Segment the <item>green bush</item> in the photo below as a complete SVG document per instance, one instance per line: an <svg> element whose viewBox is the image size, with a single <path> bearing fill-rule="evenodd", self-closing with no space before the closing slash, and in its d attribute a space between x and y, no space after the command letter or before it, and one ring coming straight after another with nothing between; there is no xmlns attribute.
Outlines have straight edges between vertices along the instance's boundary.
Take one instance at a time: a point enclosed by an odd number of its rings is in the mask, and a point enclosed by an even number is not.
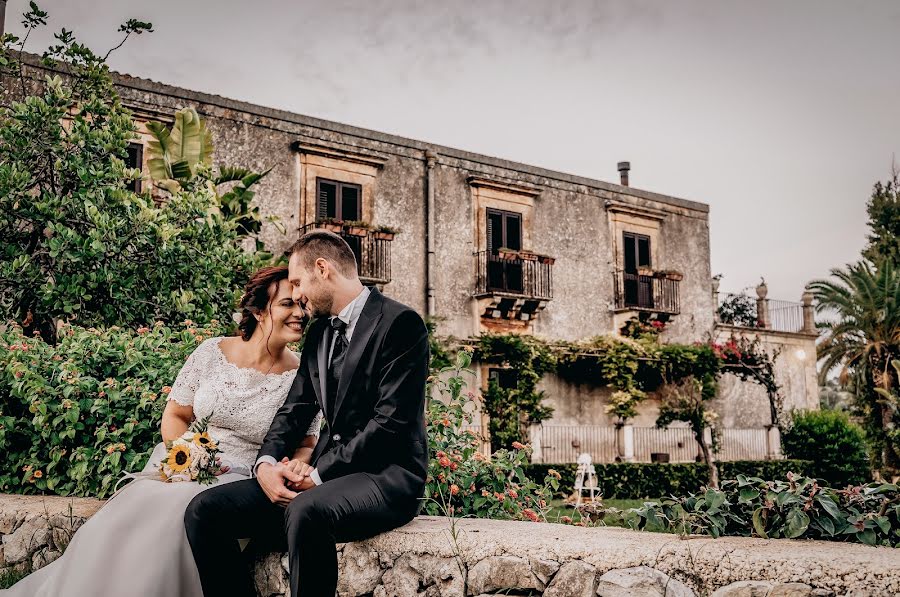
<svg viewBox="0 0 900 597"><path fill-rule="evenodd" d="M616 511L632 528L690 534L707 534L716 537L727 535L769 538L801 538L859 542L871 545L900 546L900 492L897 485L884 483L839 490L819 486L815 479L788 474L787 481L771 481L740 475L737 479L723 482L721 490L707 489L701 493L678 498L666 498L623 512Z"/></svg>
<svg viewBox="0 0 900 597"><path fill-rule="evenodd" d="M595 464L600 494L607 499L643 499L697 492L708 483L708 470L704 463L670 464L628 463L613 463L609 464ZM733 479L740 475L768 478L780 478L791 472L798 474L808 474L813 468L813 463L799 460L779 460L775 461L734 461L717 463L722 479ZM561 477L555 496L563 498L573 494L577 464L528 464L525 473L532 478L544 478L550 470L555 470Z"/></svg>
<svg viewBox="0 0 900 597"><path fill-rule="evenodd" d="M809 460L816 462L817 475L830 487L845 487L849 485L860 485L871 480L868 456L866 452L864 430L850 420L847 414L836 411L820 410L794 412L792 426L782 436L782 449L787 457Z"/></svg>
<svg viewBox="0 0 900 597"><path fill-rule="evenodd" d="M546 519L551 495L558 485L558 476L551 474L542 475L543 482L535 482L525 472L531 449L514 441L510 449L497 450L489 459L480 453L482 441L475 433L462 427L471 424L474 407L474 394L465 391L464 374L473 375L469 369L472 356L463 350L456 357L455 364L435 373L430 379L429 396L434 396L428 405L427 426L430 459L423 512L427 514L540 521ZM435 390L441 394L434 398Z"/></svg>
<svg viewBox="0 0 900 597"><path fill-rule="evenodd" d="M126 148L136 136L131 114L121 103L104 60L76 41L70 32L63 31L46 59L59 63L66 76L48 77L25 92L30 94L0 111L0 320L13 319L31 330L38 329L46 340L55 342L57 321L62 320L84 326L137 326L161 319L171 323L189 317L201 323L230 316L237 290L258 265L259 257L245 253L238 244L239 220L223 216L221 201L209 184L177 193L158 204L149 193L137 194L127 188L141 173L125 167ZM9 36L0 45L0 64L11 79L19 74ZM143 23L131 23L131 30L140 31Z"/></svg>
<svg viewBox="0 0 900 597"><path fill-rule="evenodd" d="M168 389L189 354L205 339L224 332L217 324L199 328L187 322L177 327L157 326L135 330L114 327L102 330L63 326L57 346L50 345L38 338L25 337L20 327L12 325L0 334L0 458L0 492L51 494L108 497L123 471L139 470L160 438L159 427Z"/></svg>

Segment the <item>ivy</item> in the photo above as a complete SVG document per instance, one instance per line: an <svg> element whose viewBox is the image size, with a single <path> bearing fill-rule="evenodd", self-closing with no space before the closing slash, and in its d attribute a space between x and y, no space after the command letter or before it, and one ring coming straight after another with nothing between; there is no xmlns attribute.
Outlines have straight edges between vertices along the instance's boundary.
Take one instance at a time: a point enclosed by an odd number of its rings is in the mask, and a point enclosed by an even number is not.
<svg viewBox="0 0 900 597"><path fill-rule="evenodd" d="M549 345L534 336L485 334L475 339L475 359L483 363L494 364L515 370L515 387L503 387L494 380L490 381L487 390L483 395L483 406L489 417L489 427L492 451L510 446L514 441L527 441L527 426L538 423L552 416L553 409L543 405L544 392L537 390L537 385L545 374L554 370L556 366L556 358Z"/></svg>
<svg viewBox="0 0 900 597"><path fill-rule="evenodd" d="M704 428L711 427L715 438L715 413L706 410L706 404L716 396L718 378L726 372L763 386L769 395L774 420L777 424L781 409L779 389L774 377L774 357L762 349L758 341L733 338L724 343L661 344L659 338L661 327L636 320L635 324L623 327L626 337L599 336L576 342L560 342L550 343L530 335L504 334L484 334L468 341L474 346L476 361L514 370L515 384L501 384L492 378L483 396L483 407L489 418L492 450L508 447L514 441L527 441L527 427L551 417L552 409L543 405L544 393L536 388L544 375L553 372L571 383L613 388L606 410L621 425L637 414L637 406L652 392L657 392L662 402L657 425L663 427L675 421L685 421L690 424L698 441L702 443Z"/></svg>

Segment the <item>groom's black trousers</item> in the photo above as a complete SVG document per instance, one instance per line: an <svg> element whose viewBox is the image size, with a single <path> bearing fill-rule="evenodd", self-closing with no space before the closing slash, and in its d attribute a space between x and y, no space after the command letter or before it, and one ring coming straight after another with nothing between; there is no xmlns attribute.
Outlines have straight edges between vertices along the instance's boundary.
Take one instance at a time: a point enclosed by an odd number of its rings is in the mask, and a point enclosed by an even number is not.
<svg viewBox="0 0 900 597"><path fill-rule="evenodd" d="M332 480L298 495L286 508L273 504L262 490L256 479L237 481L203 491L192 500L185 513L185 528L197 565L205 597L243 596L252 597L256 595L250 570L241 554L237 539L250 538L255 551L288 551L291 595L295 597L334 597L338 578L336 543L361 540L400 526L413 519L419 507L419 499L387 501L371 474L355 473Z"/></svg>

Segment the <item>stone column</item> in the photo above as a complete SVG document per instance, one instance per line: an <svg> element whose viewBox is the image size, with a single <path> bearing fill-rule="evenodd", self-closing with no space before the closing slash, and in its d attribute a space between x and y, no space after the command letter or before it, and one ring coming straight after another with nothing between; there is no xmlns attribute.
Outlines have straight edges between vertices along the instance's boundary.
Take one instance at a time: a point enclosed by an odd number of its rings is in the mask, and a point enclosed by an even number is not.
<svg viewBox="0 0 900 597"><path fill-rule="evenodd" d="M769 425L766 429L767 433L766 437L767 453L766 460L777 460L783 458L781 450L781 444L780 429L775 425Z"/></svg>
<svg viewBox="0 0 900 597"><path fill-rule="evenodd" d="M803 314L803 333L816 334L817 332L815 321L815 315L813 303L813 294L807 289L803 294L801 299Z"/></svg>
<svg viewBox="0 0 900 597"><path fill-rule="evenodd" d="M757 313L758 327L765 328L769 328L771 324L769 317L767 297L768 288L764 280L756 287L757 299Z"/></svg>
<svg viewBox="0 0 900 597"><path fill-rule="evenodd" d="M617 441L620 459L624 462L635 462L634 426L630 424L625 424L617 429Z"/></svg>

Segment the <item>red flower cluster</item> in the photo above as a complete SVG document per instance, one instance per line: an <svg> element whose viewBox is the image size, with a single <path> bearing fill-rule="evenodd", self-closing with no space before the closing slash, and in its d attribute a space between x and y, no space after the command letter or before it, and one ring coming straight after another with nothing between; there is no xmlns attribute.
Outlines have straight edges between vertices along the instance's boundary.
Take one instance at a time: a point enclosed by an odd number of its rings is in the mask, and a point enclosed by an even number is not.
<svg viewBox="0 0 900 597"><path fill-rule="evenodd" d="M712 342L710 345L715 355L719 358L726 361L733 359L740 360L743 356L743 355L735 340L731 339L724 344Z"/></svg>

